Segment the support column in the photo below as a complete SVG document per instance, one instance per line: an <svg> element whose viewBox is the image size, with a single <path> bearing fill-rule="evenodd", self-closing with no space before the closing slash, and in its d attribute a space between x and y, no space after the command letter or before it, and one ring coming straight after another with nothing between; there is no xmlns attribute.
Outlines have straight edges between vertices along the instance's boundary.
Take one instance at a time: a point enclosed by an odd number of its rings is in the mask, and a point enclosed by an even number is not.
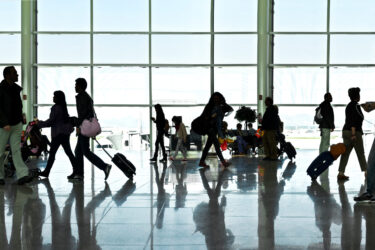
<svg viewBox="0 0 375 250"><path fill-rule="evenodd" d="M264 99L272 93L269 78L269 43L269 33L268 35L270 24L269 20L270 14L270 0L258 0L258 35L257 58L257 88L258 100L257 105L258 113L264 114L265 109Z"/></svg>
<svg viewBox="0 0 375 250"><path fill-rule="evenodd" d="M22 33L21 38L21 69L22 75L21 84L23 88L22 95L23 93L23 111L26 115L27 122L33 120L34 112L33 106L34 96L33 79L35 75L34 73L33 64L36 59L35 48L35 41L33 32L35 27L36 13L35 9L36 4L36 0L22 0L21 5L21 11L22 15L21 22L21 29Z"/></svg>

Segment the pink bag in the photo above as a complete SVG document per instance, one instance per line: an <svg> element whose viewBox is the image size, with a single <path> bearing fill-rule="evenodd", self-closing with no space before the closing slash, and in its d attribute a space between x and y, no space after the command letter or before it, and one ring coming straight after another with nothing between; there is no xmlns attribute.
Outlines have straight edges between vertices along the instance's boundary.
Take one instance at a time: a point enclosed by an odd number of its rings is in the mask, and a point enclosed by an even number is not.
<svg viewBox="0 0 375 250"><path fill-rule="evenodd" d="M99 123L96 117L92 117L94 118L86 119L82 122L82 123L80 127L80 133L85 136L88 137L94 137L100 134L101 132L101 128Z"/></svg>

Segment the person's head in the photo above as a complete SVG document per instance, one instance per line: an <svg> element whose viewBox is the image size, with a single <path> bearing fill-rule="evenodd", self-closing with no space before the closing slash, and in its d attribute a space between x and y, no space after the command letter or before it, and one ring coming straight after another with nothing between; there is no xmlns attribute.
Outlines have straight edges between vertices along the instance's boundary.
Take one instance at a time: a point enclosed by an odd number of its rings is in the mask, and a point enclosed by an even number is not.
<svg viewBox="0 0 375 250"><path fill-rule="evenodd" d="M209 102L210 103L216 106L217 105L218 105L226 103L224 96L219 92L214 92L211 96Z"/></svg>
<svg viewBox="0 0 375 250"><path fill-rule="evenodd" d="M14 66L8 66L4 68L3 73L4 79L8 82L13 83L18 82L18 75L17 71Z"/></svg>
<svg viewBox="0 0 375 250"><path fill-rule="evenodd" d="M155 106L154 104L155 111L158 112L162 110L162 108L160 104L156 104Z"/></svg>
<svg viewBox="0 0 375 250"><path fill-rule="evenodd" d="M62 105L66 105L66 101L64 92L59 90L54 92L53 100L55 104Z"/></svg>
<svg viewBox="0 0 375 250"><path fill-rule="evenodd" d="M273 105L273 99L271 97L267 97L265 100L265 105L268 107Z"/></svg>
<svg viewBox="0 0 375 250"><path fill-rule="evenodd" d="M83 78L78 78L74 81L76 82L75 85L75 89L77 93L80 93L85 91L87 87L87 81Z"/></svg>
<svg viewBox="0 0 375 250"><path fill-rule="evenodd" d="M237 129L237 130L241 130L242 129L242 125L243 124L239 123L236 125Z"/></svg>
<svg viewBox="0 0 375 250"><path fill-rule="evenodd" d="M182 117L180 116L174 116L172 117L172 121L175 125L179 125L182 121Z"/></svg>
<svg viewBox="0 0 375 250"><path fill-rule="evenodd" d="M324 95L324 100L330 102L332 102L332 96L329 92Z"/></svg>
<svg viewBox="0 0 375 250"><path fill-rule="evenodd" d="M360 99L360 88L356 87L355 88L351 88L348 90L348 94L349 96L351 101L357 101L357 103Z"/></svg>

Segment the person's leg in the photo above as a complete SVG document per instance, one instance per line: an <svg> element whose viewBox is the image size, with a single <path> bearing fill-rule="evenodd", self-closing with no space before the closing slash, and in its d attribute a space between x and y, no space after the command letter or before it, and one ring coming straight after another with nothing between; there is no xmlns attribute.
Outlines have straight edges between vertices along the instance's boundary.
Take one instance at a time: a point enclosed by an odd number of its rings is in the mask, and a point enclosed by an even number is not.
<svg viewBox="0 0 375 250"><path fill-rule="evenodd" d="M363 142L362 135L360 132L356 132L356 140L354 144L354 148L357 155L358 160L360 164L361 170L363 172L367 171L367 164L364 151L364 147Z"/></svg>
<svg viewBox="0 0 375 250"><path fill-rule="evenodd" d="M268 138L270 154L270 159L275 160L277 160L277 153L278 153L277 149L276 132L275 130L271 130L270 132L269 130L269 136Z"/></svg>
<svg viewBox="0 0 375 250"><path fill-rule="evenodd" d="M4 169L5 151L6 145L10 136L10 132L8 131L6 131L2 128L0 128L0 180L4 180Z"/></svg>
<svg viewBox="0 0 375 250"><path fill-rule="evenodd" d="M187 157L187 149L185 145L185 144L181 138L181 151L183 155L184 158L182 159L186 159Z"/></svg>
<svg viewBox="0 0 375 250"><path fill-rule="evenodd" d="M157 160L159 148L160 138L159 132L157 132L157 135L155 143L155 148L154 155L152 159L155 160Z"/></svg>
<svg viewBox="0 0 375 250"><path fill-rule="evenodd" d="M11 126L10 137L10 144L12 153L12 157L14 165L16 169L16 172L18 180L24 177L28 176L28 169L24 162L22 158L21 151L20 143L21 141L22 127L22 123L20 123L14 126Z"/></svg>
<svg viewBox="0 0 375 250"><path fill-rule="evenodd" d="M225 159L224 159L221 151L220 144L216 136L216 134L214 130L212 128L209 132L208 136L211 137L212 142L214 145L216 153L222 163L225 163Z"/></svg>
<svg viewBox="0 0 375 250"><path fill-rule="evenodd" d="M322 128L321 131L321 140L319 149L319 153L321 153L327 151L328 151L330 144L330 129L326 128Z"/></svg>
<svg viewBox="0 0 375 250"><path fill-rule="evenodd" d="M173 153L173 158L175 158L177 156L178 152L180 149L182 145L182 139L180 138L178 138L177 144L175 150L174 155Z"/></svg>
<svg viewBox="0 0 375 250"><path fill-rule="evenodd" d="M271 154L269 139L270 135L270 131L269 130L265 130L264 133L263 138L263 142L265 157L268 158L270 157L270 152Z"/></svg>
<svg viewBox="0 0 375 250"><path fill-rule="evenodd" d="M82 135L78 135L77 142L75 150L76 164L75 168L73 169L73 173L83 177L84 175L84 160L83 156L82 143L83 137Z"/></svg>
<svg viewBox="0 0 375 250"><path fill-rule="evenodd" d="M237 139L236 139L238 147L239 153L244 153L244 149L243 138L241 136L237 136Z"/></svg>
<svg viewBox="0 0 375 250"><path fill-rule="evenodd" d="M58 149L62 142L62 137L59 135L54 138L52 138L49 154L49 156L45 170L41 173L41 176L48 177L51 169L55 160L55 156Z"/></svg>
<svg viewBox="0 0 375 250"><path fill-rule="evenodd" d="M373 194L375 190L375 138L374 140L368 157L368 161L367 178L367 192L371 194Z"/></svg>
<svg viewBox="0 0 375 250"><path fill-rule="evenodd" d="M209 136L208 136L205 146L202 152L201 158L200 159L200 163L204 163L206 158L208 154L208 152L210 148L211 147L213 142L212 143L212 138Z"/></svg>
<svg viewBox="0 0 375 250"><path fill-rule="evenodd" d="M157 135L161 137L159 139L161 150L162 148L163 160L165 160L167 159L167 155L165 150L164 141L164 134L165 133L161 132Z"/></svg>
<svg viewBox="0 0 375 250"><path fill-rule="evenodd" d="M81 149L83 153L84 156L94 165L99 168L99 169L104 171L107 165L104 161L91 151L89 147L89 142L90 138L81 135L79 135L83 137L81 143Z"/></svg>
<svg viewBox="0 0 375 250"><path fill-rule="evenodd" d="M70 135L63 135L62 142L62 146L66 155L67 155L70 161L74 171L75 167L76 169L77 162L76 158L73 153L70 144Z"/></svg>
<svg viewBox="0 0 375 250"><path fill-rule="evenodd" d="M351 139L351 131L344 130L342 133L343 137L343 141L345 145L346 149L345 153L342 155L340 160L339 167L338 172L339 170L339 176L343 176L345 171L346 166L351 152L353 148L353 143Z"/></svg>

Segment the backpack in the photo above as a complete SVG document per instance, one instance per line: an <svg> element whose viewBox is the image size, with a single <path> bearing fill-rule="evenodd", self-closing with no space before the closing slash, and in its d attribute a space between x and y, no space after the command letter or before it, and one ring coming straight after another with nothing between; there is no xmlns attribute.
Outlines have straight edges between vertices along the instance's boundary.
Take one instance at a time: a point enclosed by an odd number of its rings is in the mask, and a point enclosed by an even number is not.
<svg viewBox="0 0 375 250"><path fill-rule="evenodd" d="M165 121L164 130L166 134L169 134L170 127L168 119L165 119Z"/></svg>
<svg viewBox="0 0 375 250"><path fill-rule="evenodd" d="M321 124L323 120L323 117L321 113L321 107L319 106L315 111L314 122L318 124Z"/></svg>

